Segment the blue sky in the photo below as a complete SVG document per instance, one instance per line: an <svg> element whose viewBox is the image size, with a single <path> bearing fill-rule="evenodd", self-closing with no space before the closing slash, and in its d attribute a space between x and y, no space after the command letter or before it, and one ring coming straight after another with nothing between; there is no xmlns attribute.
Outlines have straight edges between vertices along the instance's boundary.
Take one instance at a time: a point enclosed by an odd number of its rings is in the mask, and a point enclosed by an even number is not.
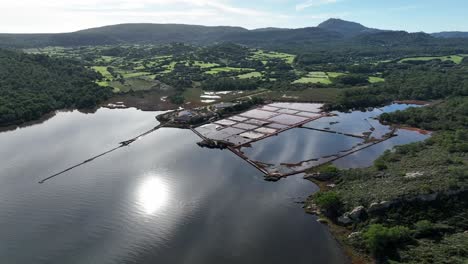
<svg viewBox="0 0 468 264"><path fill-rule="evenodd" d="M294 28L314 26L327 19L333 17L358 22L366 26L384 29L403 30L412 32L421 31L430 32L459 30L468 32L468 1L464 0L384 0L250 0L48 0L44 1L32 0L0 0L0 32L20 33L55 32L68 32L92 27L122 23L178 23L208 25L219 25L242 26L250 29L264 27L281 27Z"/></svg>

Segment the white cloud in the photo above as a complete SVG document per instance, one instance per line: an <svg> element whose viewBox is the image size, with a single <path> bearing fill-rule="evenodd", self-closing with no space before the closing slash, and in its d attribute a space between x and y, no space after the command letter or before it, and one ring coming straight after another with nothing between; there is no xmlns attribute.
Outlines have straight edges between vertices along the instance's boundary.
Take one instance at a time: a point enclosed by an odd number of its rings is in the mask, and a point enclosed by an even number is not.
<svg viewBox="0 0 468 264"><path fill-rule="evenodd" d="M338 0L308 0L304 2L296 5L296 11L301 11L307 8L316 6L320 6L324 5L331 4L338 2Z"/></svg>
<svg viewBox="0 0 468 264"><path fill-rule="evenodd" d="M211 26L220 25L241 26L247 28L272 27L302 27L311 26L320 19L327 19L329 14L321 14L293 15L279 11L268 11L251 8L240 7L238 0L49 0L45 1L29 0L0 0L0 32L9 33L22 33L69 32L94 27L124 23L168 23L195 24ZM278 2L287 0L274 0Z"/></svg>

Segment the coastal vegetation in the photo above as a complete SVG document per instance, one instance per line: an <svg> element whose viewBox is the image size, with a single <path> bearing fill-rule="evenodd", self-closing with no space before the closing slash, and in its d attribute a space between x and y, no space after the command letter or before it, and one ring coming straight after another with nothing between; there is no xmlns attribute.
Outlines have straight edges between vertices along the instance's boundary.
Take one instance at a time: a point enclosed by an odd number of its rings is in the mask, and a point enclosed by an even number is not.
<svg viewBox="0 0 468 264"><path fill-rule="evenodd" d="M367 168L340 170L332 177L333 188L325 189L313 196L311 201L321 208L324 214L347 230L347 235L340 235L341 241L358 252L372 255L382 263L465 263L468 256L466 248L468 220L468 159L466 155L468 148L467 140L468 136L468 97L453 97L432 106L414 108L381 115L380 119L384 122L402 126L410 126L433 131L432 137L422 142L399 146L386 152L374 162L374 166ZM331 169L322 169L323 174Z"/></svg>
<svg viewBox="0 0 468 264"><path fill-rule="evenodd" d="M386 63L376 67L384 70L383 75L386 81L374 83L365 87L361 87L343 90L340 97L330 108L347 110L345 109L379 106L397 100L436 100L456 96L464 96L468 95L468 76L465 74L466 70L466 66L452 63L434 62L428 62L421 65L410 65L400 66L394 63Z"/></svg>
<svg viewBox="0 0 468 264"><path fill-rule="evenodd" d="M109 98L112 94L111 89L97 85L94 81L100 77L97 73L84 67L78 62L74 60L53 58L45 55L30 55L19 52L3 50L0 49L0 92L0 126L15 125L23 123L27 121L35 120L50 112L58 109L69 108L88 109L94 107L102 101Z"/></svg>

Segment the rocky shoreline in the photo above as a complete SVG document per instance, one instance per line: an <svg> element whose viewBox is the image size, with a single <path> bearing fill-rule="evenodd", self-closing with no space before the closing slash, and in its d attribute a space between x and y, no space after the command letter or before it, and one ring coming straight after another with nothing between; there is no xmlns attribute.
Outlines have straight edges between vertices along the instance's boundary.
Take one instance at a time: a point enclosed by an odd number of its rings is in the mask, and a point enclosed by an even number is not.
<svg viewBox="0 0 468 264"><path fill-rule="evenodd" d="M312 195L308 198L303 207L306 213L314 215L318 217L317 221L328 226L329 230L342 247L351 260L351 263L375 263L375 259L370 255L364 251L358 250L349 243L357 237L363 235L358 231L354 231L352 227L359 224L367 219L371 216L377 216L383 214L392 208L398 208L399 206L413 202L431 203L440 199L446 199L455 196L468 193L468 189L462 187L462 189L442 191L428 194L410 195L387 201L372 202L368 207L362 205L356 206L351 210L347 211L340 215L334 216L319 206L314 201L314 196ZM335 186L336 174L314 172L305 175L304 178L311 181L319 187L319 192L325 192L333 190Z"/></svg>

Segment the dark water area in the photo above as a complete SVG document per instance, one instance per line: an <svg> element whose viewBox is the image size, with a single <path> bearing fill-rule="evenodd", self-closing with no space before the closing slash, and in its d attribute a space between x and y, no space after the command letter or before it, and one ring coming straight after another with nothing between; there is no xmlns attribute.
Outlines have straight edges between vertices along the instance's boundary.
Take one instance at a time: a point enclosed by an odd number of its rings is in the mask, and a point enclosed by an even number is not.
<svg viewBox="0 0 468 264"><path fill-rule="evenodd" d="M263 175L229 151L204 149L197 146L199 138L189 130L161 129L141 138L132 145L120 149L57 177L43 184L36 183L41 179L116 146L118 142L131 138L154 127L156 112L144 112L133 109L116 110L100 109L95 113L62 112L41 124L0 133L0 263L204 263L347 263L343 253L324 225L316 223L316 217L306 214L298 203L317 190L316 186L297 175L274 183L263 181Z"/></svg>

